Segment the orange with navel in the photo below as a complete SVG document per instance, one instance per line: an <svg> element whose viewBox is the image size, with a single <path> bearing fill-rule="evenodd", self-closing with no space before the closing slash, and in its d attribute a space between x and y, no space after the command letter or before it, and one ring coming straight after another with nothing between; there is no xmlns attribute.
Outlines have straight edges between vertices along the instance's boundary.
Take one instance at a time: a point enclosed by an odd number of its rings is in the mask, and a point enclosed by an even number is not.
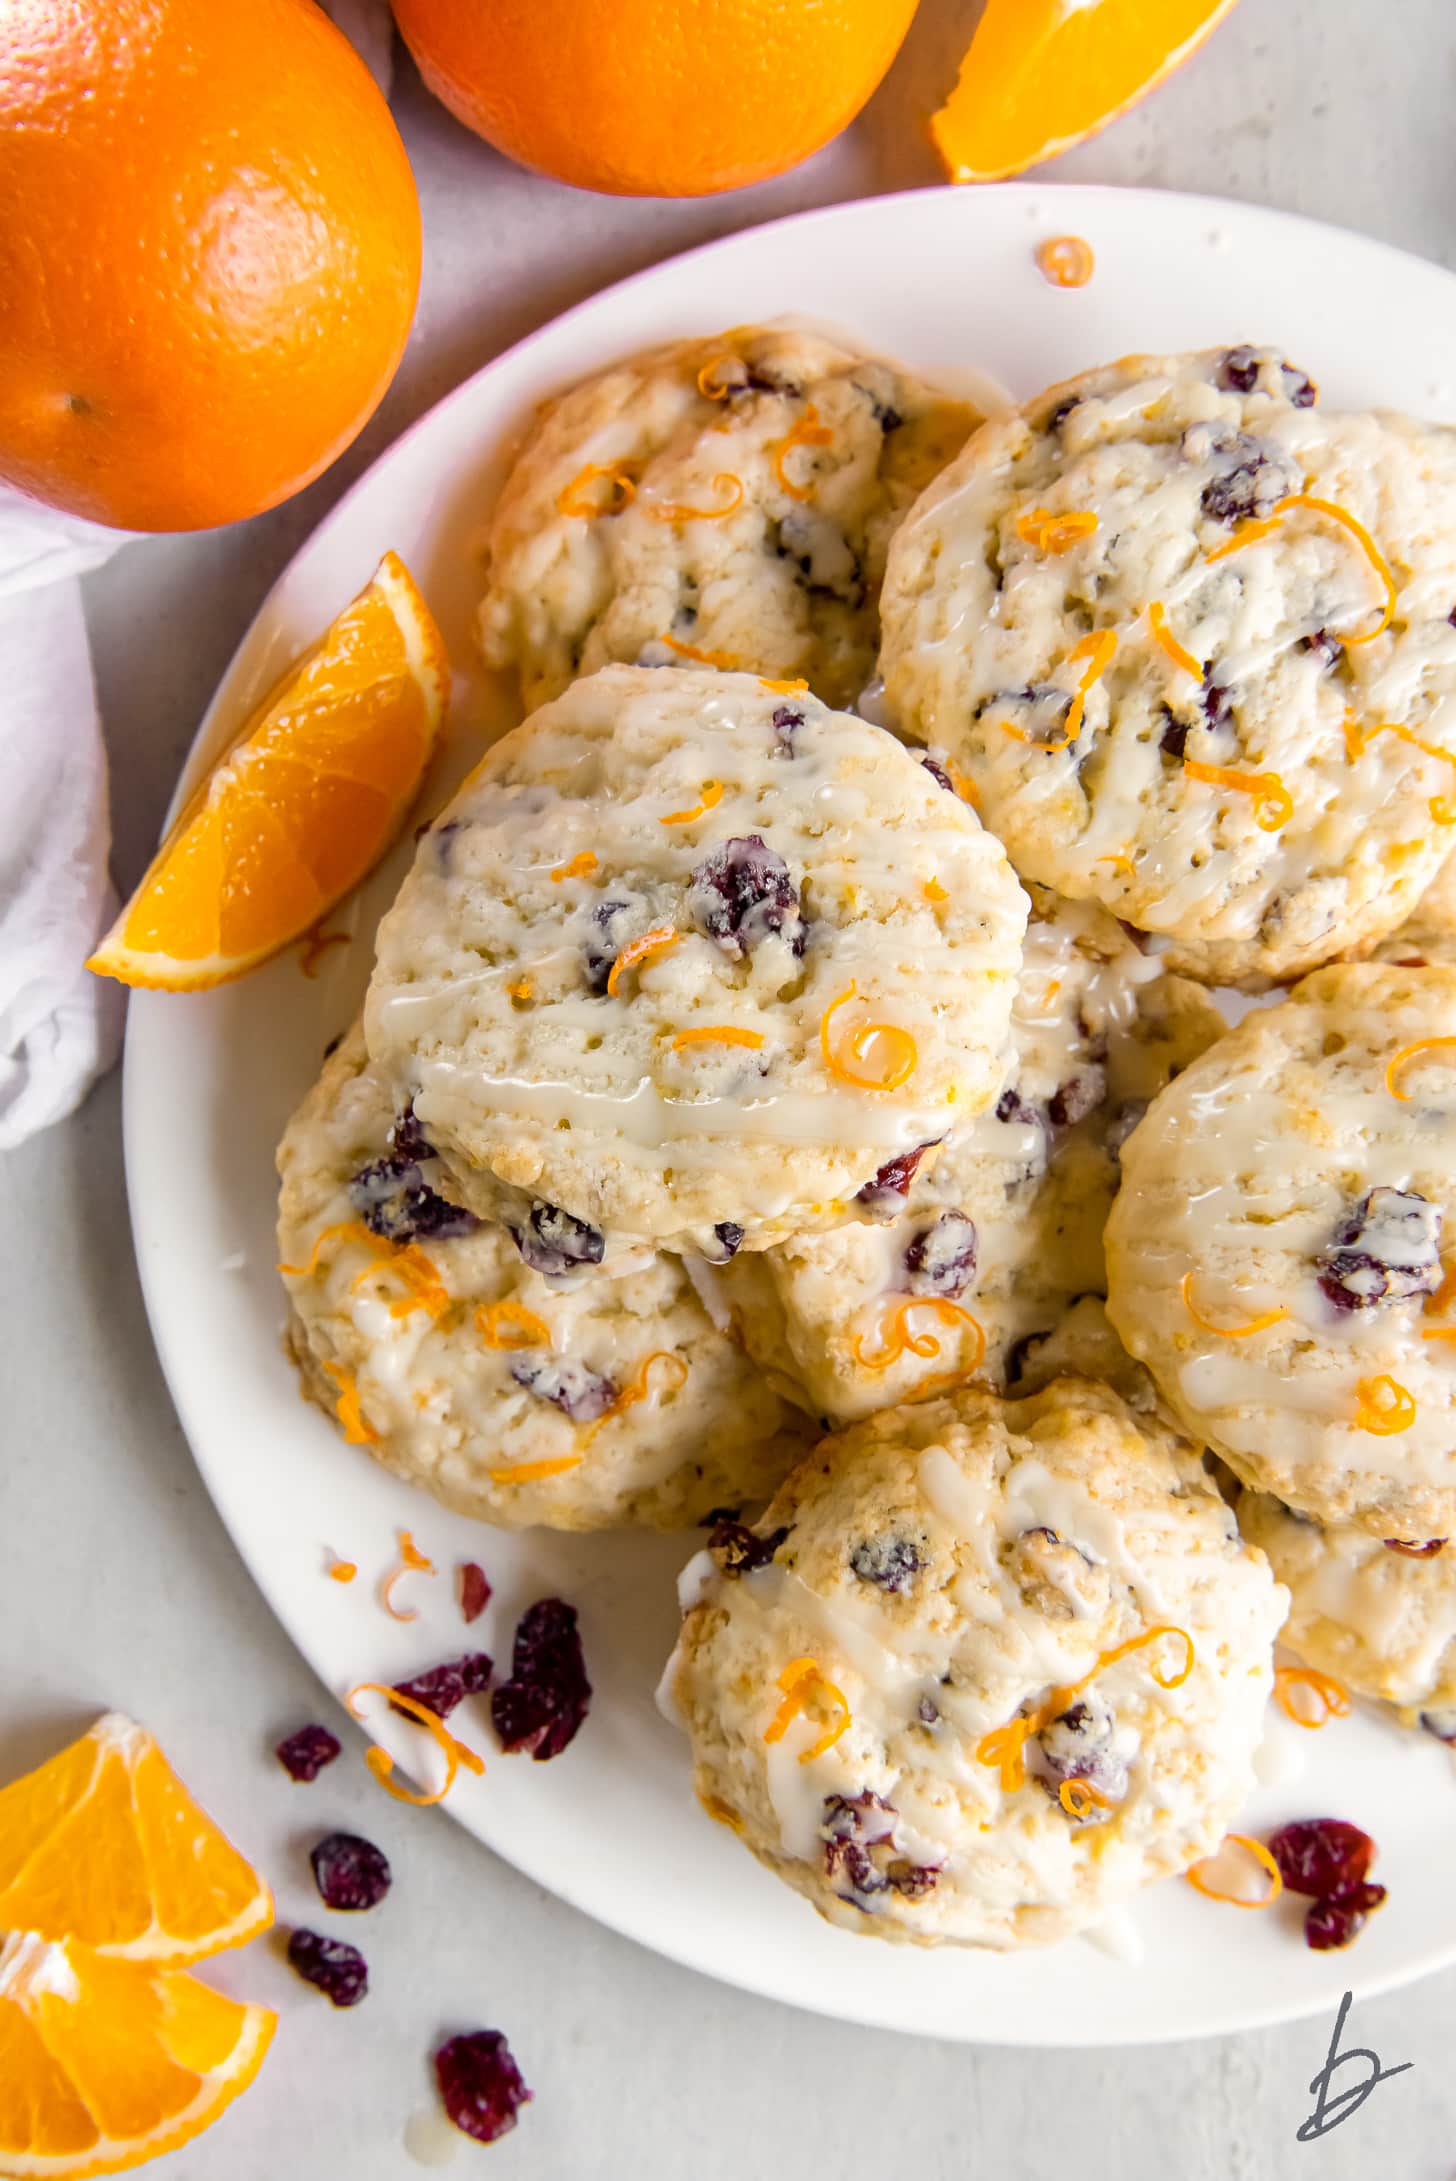
<svg viewBox="0 0 1456 2181"><path fill-rule="evenodd" d="M738 188L797 165L840 132L865 104L895 57L916 8L912 0L593 0L393 0L396 20L426 82L456 117L514 160L582 188L615 194L691 196Z"/></svg>
<svg viewBox="0 0 1456 2181"><path fill-rule="evenodd" d="M386 104L352 46L310 0L5 0L0 26L0 479L72 513L126 528L175 531L225 523L275 504L317 476L354 437L382 397L404 348L419 285L419 206L408 162Z"/></svg>

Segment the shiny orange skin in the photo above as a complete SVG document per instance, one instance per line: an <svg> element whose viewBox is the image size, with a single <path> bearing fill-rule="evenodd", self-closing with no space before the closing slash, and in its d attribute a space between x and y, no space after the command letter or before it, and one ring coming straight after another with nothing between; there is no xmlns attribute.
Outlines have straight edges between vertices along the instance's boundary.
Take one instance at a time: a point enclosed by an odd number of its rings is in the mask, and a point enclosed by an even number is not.
<svg viewBox="0 0 1456 2181"><path fill-rule="evenodd" d="M915 13L916 0L393 0L395 18L427 84L455 116L517 162L588 190L627 195L691 196L730 190L784 171L822 147L856 116L887 71Z"/></svg>
<svg viewBox="0 0 1456 2181"><path fill-rule="evenodd" d="M2 0L0 37L0 478L68 511L128 529L185 530L225 523L278 503L317 476L356 435L385 392L405 345L418 290L421 244L418 201L408 161L385 102L352 47L310 0Z"/></svg>

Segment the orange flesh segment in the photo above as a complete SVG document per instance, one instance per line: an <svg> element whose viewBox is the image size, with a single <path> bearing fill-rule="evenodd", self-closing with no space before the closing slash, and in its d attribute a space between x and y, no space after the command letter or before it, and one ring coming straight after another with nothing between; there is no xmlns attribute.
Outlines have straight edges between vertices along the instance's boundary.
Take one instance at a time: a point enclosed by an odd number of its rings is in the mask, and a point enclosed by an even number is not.
<svg viewBox="0 0 1456 2181"><path fill-rule="evenodd" d="M931 123L932 137L950 178L957 183L1000 179L1058 155L1117 117L1193 52L1231 7L1234 0L1095 0L1069 9L1063 0L988 0L953 91Z"/></svg>
<svg viewBox="0 0 1456 2181"><path fill-rule="evenodd" d="M442 640L406 568L388 553L371 581L255 712L240 737L182 812L145 877L87 966L125 982L176 990L197 989L238 976L309 931L370 870L397 834L431 756L448 697L449 673Z"/></svg>

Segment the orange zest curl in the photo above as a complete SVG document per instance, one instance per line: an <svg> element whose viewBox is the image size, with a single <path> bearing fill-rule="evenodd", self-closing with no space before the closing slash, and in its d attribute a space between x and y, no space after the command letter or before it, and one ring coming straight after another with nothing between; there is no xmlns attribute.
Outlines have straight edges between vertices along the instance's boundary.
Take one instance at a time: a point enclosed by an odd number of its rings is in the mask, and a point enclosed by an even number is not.
<svg viewBox="0 0 1456 2181"><path fill-rule="evenodd" d="M524 976L507 984L507 993L513 1001L524 1003L530 1001L534 995L534 980L528 976Z"/></svg>
<svg viewBox="0 0 1456 2181"><path fill-rule="evenodd" d="M661 1374L666 1390L677 1391L685 1384L689 1375L688 1367L680 1357L667 1351L653 1351L642 1362L635 1377L616 1397L610 1406L586 1428L583 1444L588 1444L605 1425L648 1398L652 1392L651 1375L655 1364L666 1367Z"/></svg>
<svg viewBox="0 0 1456 2181"><path fill-rule="evenodd" d="M813 497L815 489L814 481L802 486L797 484L787 475L785 464L787 456L798 447L824 446L830 444L833 436L829 428L820 424L817 405L809 403L789 434L773 447L773 465L775 476L782 490L795 500L806 501Z"/></svg>
<svg viewBox="0 0 1456 2181"><path fill-rule="evenodd" d="M978 790L974 782L947 759L941 761L956 796L978 810L980 806L980 798Z"/></svg>
<svg viewBox="0 0 1456 2181"><path fill-rule="evenodd" d="M406 1530L398 1531L399 1557L395 1565L382 1580L380 1588L380 1599L385 1609L395 1621L408 1622L418 1618L418 1610L414 1608L398 1608L393 1601L393 1591L396 1584L408 1573L419 1572L433 1575L436 1571L433 1562L416 1548L411 1533Z"/></svg>
<svg viewBox="0 0 1456 2181"><path fill-rule="evenodd" d="M539 1481L565 1473L581 1465L584 1457L579 1454L491 1468L488 1472L491 1481L500 1485L520 1484Z"/></svg>
<svg viewBox="0 0 1456 2181"><path fill-rule="evenodd" d="M597 858L594 852L587 850L579 853L551 870L549 875L552 883L559 883L568 879L586 876L597 867Z"/></svg>
<svg viewBox="0 0 1456 2181"><path fill-rule="evenodd" d="M1115 852L1100 856L1095 859L1096 863L1107 863L1132 877L1136 877L1136 867L1132 858L1124 852Z"/></svg>
<svg viewBox="0 0 1456 2181"><path fill-rule="evenodd" d="M558 494L556 506L562 516L586 519L621 514L636 498L636 483L625 464L602 464L588 463ZM610 480L610 490L605 500L591 497L591 487L600 479Z"/></svg>
<svg viewBox="0 0 1456 2181"><path fill-rule="evenodd" d="M1099 517L1091 510L1070 510L1060 515L1041 506L1024 511L1017 519L1016 532L1022 541L1052 556L1060 556L1098 531Z"/></svg>
<svg viewBox="0 0 1456 2181"><path fill-rule="evenodd" d="M1087 693L1106 671L1117 651L1118 639L1114 631L1106 629L1092 632L1080 639L1067 654L1067 664L1088 663L1072 697L1060 741L1043 745L1011 721L1002 721L1003 731L1014 738L1045 750L1046 754L1058 754L1077 740L1083 722Z"/></svg>
<svg viewBox="0 0 1456 2181"><path fill-rule="evenodd" d="M628 971L670 950L677 942L679 935L671 925L652 928L625 946L613 962L608 976L606 989L609 996L616 996L621 977Z"/></svg>
<svg viewBox="0 0 1456 2181"><path fill-rule="evenodd" d="M705 650L683 642L665 633L656 639L667 648L690 661L724 671L733 671L739 668L740 662L736 656L725 652Z"/></svg>
<svg viewBox="0 0 1456 2181"><path fill-rule="evenodd" d="M1186 1647L1186 1661L1178 1673L1166 1678L1154 1665L1151 1675L1159 1687L1170 1691L1183 1685L1192 1673L1196 1655L1192 1640L1185 1630L1170 1624L1157 1624L1097 1657L1092 1667L1074 1684L1053 1688L1043 1702L983 1736L976 1747L977 1762L999 1770L1001 1790L1012 1793L1025 1785L1025 1742L1068 1709L1074 1698L1108 1666L1166 1636L1177 1637Z"/></svg>
<svg viewBox="0 0 1456 2181"><path fill-rule="evenodd" d="M923 891L925 898L935 905L940 905L950 899L949 891L933 876L924 882Z"/></svg>
<svg viewBox="0 0 1456 2181"><path fill-rule="evenodd" d="M430 1734L442 1751L446 1766L445 1777L437 1790L419 1795L393 1782L394 1758L380 1746L372 1743L366 1753L366 1765L377 1780L395 1799L422 1808L441 1802L451 1789L461 1765L478 1776L484 1772L484 1763L477 1753L451 1734L443 1721L429 1707L387 1685L367 1681L356 1684L345 1696L346 1707L357 1720L363 1716L355 1700L361 1695L375 1694L386 1698L393 1709L404 1712Z"/></svg>
<svg viewBox="0 0 1456 2181"><path fill-rule="evenodd" d="M984 1330L971 1312L947 1298L937 1297L894 1298L890 1309L876 1329L876 1347L867 1351L862 1335L856 1334L852 1344L854 1359L863 1368L876 1372L884 1371L908 1353L925 1360L939 1355L942 1345L932 1332L913 1333L908 1326L912 1312L928 1312L942 1325L953 1328L968 1327L975 1336L975 1351L963 1374L971 1377L984 1358L986 1346Z"/></svg>
<svg viewBox="0 0 1456 2181"><path fill-rule="evenodd" d="M1387 1373L1360 1380L1356 1387L1355 1428L1380 1436L1390 1436L1409 1429L1417 1417L1417 1403L1407 1388Z"/></svg>
<svg viewBox="0 0 1456 2181"><path fill-rule="evenodd" d="M335 946L350 944L351 934L345 931L326 931L316 924L304 936L300 944L299 968L304 975L313 980L318 976L324 955Z"/></svg>
<svg viewBox="0 0 1456 2181"><path fill-rule="evenodd" d="M337 1238L361 1244L374 1254L378 1252L378 1238L358 1219L326 1226L316 1237L308 1260L302 1265L279 1263L276 1268L280 1274L297 1278L311 1277L318 1270L321 1255L326 1245Z"/></svg>
<svg viewBox="0 0 1456 2181"><path fill-rule="evenodd" d="M1423 1330L1421 1337L1425 1341L1456 1341L1456 1326L1432 1328Z"/></svg>
<svg viewBox="0 0 1456 2181"><path fill-rule="evenodd" d="M474 1321L484 1343L488 1348L509 1351L536 1346L550 1346L550 1328L538 1315L514 1300L507 1299L479 1307L475 1312Z"/></svg>
<svg viewBox="0 0 1456 2181"><path fill-rule="evenodd" d="M1231 1326L1220 1325L1207 1318L1196 1305L1192 1296L1192 1285L1195 1275L1191 1270L1184 1274L1180 1283L1180 1294L1184 1307L1199 1329L1222 1338L1241 1339L1257 1334L1289 1318L1291 1314L1287 1307L1281 1306L1256 1315L1244 1323Z"/></svg>
<svg viewBox="0 0 1456 2181"><path fill-rule="evenodd" d="M347 1584L356 1579L358 1572L357 1564L343 1559L334 1559L326 1571L330 1579L341 1584Z"/></svg>
<svg viewBox="0 0 1456 2181"><path fill-rule="evenodd" d="M1401 1102L1408 1102L1411 1094L1399 1088L1399 1079L1402 1069L1415 1057L1425 1052L1439 1049L1456 1050L1456 1036L1438 1036L1416 1040L1400 1048L1387 1064L1385 1071L1385 1086L1390 1095ZM1449 1274L1440 1291L1443 1295L1453 1282Z"/></svg>
<svg viewBox="0 0 1456 2181"><path fill-rule="evenodd" d="M1302 492L1286 496L1277 502L1266 519L1241 522L1228 542L1205 557L1210 564L1276 533L1286 515L1296 509L1305 509L1337 523L1347 531L1361 549L1382 586L1383 600L1375 626L1359 635L1330 631L1346 648L1371 642L1391 625L1397 601L1397 589L1391 568L1366 527L1347 509L1340 504Z"/></svg>
<svg viewBox="0 0 1456 2181"><path fill-rule="evenodd" d="M1168 625L1163 601L1153 600L1147 609L1150 630L1154 641L1177 666L1201 683L1204 677L1204 666L1173 635Z"/></svg>
<svg viewBox="0 0 1456 2181"><path fill-rule="evenodd" d="M1348 1690L1339 1680L1310 1667L1295 1665L1275 1667L1273 1696L1281 1711L1296 1725L1311 1731L1320 1729L1332 1718L1343 1718L1351 1712L1351 1702ZM1320 1707L1316 1715L1308 1716L1293 1702L1291 1692L1297 1688L1307 1688Z"/></svg>
<svg viewBox="0 0 1456 2181"><path fill-rule="evenodd" d="M762 1033L727 1025L710 1025L690 1028L678 1032L673 1038L672 1045L675 1051L700 1043L716 1043L753 1049L762 1048L767 1040Z"/></svg>
<svg viewBox="0 0 1456 2181"><path fill-rule="evenodd" d="M713 490L730 494L726 504L716 508L705 508L679 503L644 503L645 511L653 520L675 524L698 520L714 521L726 519L742 505L744 498L743 483L734 473L716 473L711 481Z"/></svg>
<svg viewBox="0 0 1456 2181"><path fill-rule="evenodd" d="M357 1384L353 1375L341 1365L325 1361L323 1368L338 1389L335 1412L346 1442L351 1445L378 1444L378 1435L363 1416Z"/></svg>
<svg viewBox="0 0 1456 2181"><path fill-rule="evenodd" d="M1236 1894L1230 1894L1207 1882L1201 1875L1212 1858L1205 1858L1191 1866L1184 1874L1186 1881L1207 1898L1243 1909L1264 1909L1278 1899L1283 1890L1282 1876L1272 1855L1265 1845L1251 1836L1230 1833L1221 1847L1231 1842L1246 1850L1268 1875L1268 1885L1264 1894L1256 1899L1246 1899Z"/></svg>
<svg viewBox="0 0 1456 2181"><path fill-rule="evenodd" d="M1259 828L1267 832L1279 831L1290 819L1294 811L1293 800L1279 774L1271 771L1254 773L1184 758L1183 765L1184 777L1251 795L1255 806L1255 821Z"/></svg>
<svg viewBox="0 0 1456 2181"><path fill-rule="evenodd" d="M660 817L658 822L663 825L677 825L690 823L702 816L720 802L724 791L723 784L715 780L710 780L703 783L700 793L700 800L697 805L670 813Z"/></svg>
<svg viewBox="0 0 1456 2181"><path fill-rule="evenodd" d="M1044 279L1053 286L1073 289L1083 287L1091 280L1095 267L1095 255L1089 243L1080 236L1070 234L1044 239L1035 250L1035 262Z"/></svg>
<svg viewBox="0 0 1456 2181"><path fill-rule="evenodd" d="M741 361L725 351L709 358L697 372L695 383L700 394L705 398L716 402L726 400L733 390L731 385L719 382L712 376L724 365L733 366Z"/></svg>
<svg viewBox="0 0 1456 2181"><path fill-rule="evenodd" d="M760 677L760 687L770 693L786 695L806 692L810 686L806 679L776 679Z"/></svg>
<svg viewBox="0 0 1456 2181"><path fill-rule="evenodd" d="M433 1260L416 1244L393 1244L388 1255L378 1256L355 1277L351 1284L351 1293L367 1282L385 1275L395 1275L405 1284L406 1293L390 1305L390 1316L397 1318L407 1317L416 1309L424 1309L435 1322L450 1305L450 1295Z"/></svg>
<svg viewBox="0 0 1456 2181"><path fill-rule="evenodd" d="M1058 1789L1058 1799L1063 1810L1075 1818L1086 1818L1094 1807L1106 1809L1113 1807L1113 1799L1098 1789L1088 1780L1078 1775L1061 1782Z"/></svg>
<svg viewBox="0 0 1456 2181"><path fill-rule="evenodd" d="M856 1026L835 1050L831 1042L830 1023L837 1010L857 995L857 985L853 980L826 1008L820 1022L821 1054L828 1072L857 1087L885 1093L899 1088L911 1078L919 1062L918 1046L910 1033L898 1025L887 1023L866 1023ZM865 1072L873 1049L879 1047L883 1063L878 1073Z"/></svg>
<svg viewBox="0 0 1456 2181"><path fill-rule="evenodd" d="M777 1685L782 1693L782 1700L763 1738L766 1743L775 1743L782 1739L792 1721L803 1709L812 1696L828 1702L835 1714L817 1740L798 1755L800 1765L813 1761L838 1741L851 1723L851 1712L843 1692L824 1676L816 1660L811 1657L801 1657L792 1661L778 1678Z"/></svg>
<svg viewBox="0 0 1456 2181"><path fill-rule="evenodd" d="M1456 754L1424 740L1407 727L1391 722L1379 723L1365 729L1352 710L1347 708L1343 723L1347 757L1353 762L1366 752L1370 743L1383 734L1389 734L1429 758L1456 766ZM1437 795L1428 800L1428 809L1434 822L1441 825L1456 824L1456 806L1449 798Z"/></svg>

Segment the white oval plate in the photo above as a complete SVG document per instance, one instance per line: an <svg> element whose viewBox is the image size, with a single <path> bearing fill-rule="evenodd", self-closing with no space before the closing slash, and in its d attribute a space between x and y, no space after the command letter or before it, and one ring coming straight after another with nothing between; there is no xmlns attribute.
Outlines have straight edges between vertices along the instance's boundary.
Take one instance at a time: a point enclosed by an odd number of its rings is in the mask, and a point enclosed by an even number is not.
<svg viewBox="0 0 1456 2181"><path fill-rule="evenodd" d="M587 1725L566 1756L545 1766L496 1756L481 1780L462 1775L447 1805L455 1817L531 1877L606 1924L714 1977L848 2020L968 2040L1035 2045L1153 2042L1245 2028L1334 2007L1345 1988L1368 1995L1456 1959L1456 1862L1449 1853L1454 1781L1443 1749L1364 1716L1311 1735L1276 1721L1273 1748L1307 1765L1299 1780L1260 1790L1245 1819L1251 1831L1300 1815L1338 1814L1373 1832L1391 1899L1349 1954L1314 1955L1302 1944L1296 1903L1254 1916L1205 1901L1176 1879L1143 1896L1131 1913L1146 1954L1139 1966L1082 1943L1012 1958L884 1946L824 1925L695 1806L684 1744L653 1710L653 1688L674 1635L674 1574L697 1539L514 1537L456 1519L379 1470L302 1400L280 1345L282 1300L273 1265L273 1145L363 990L374 920L401 876L407 845L343 914L355 935L309 980L295 950L242 983L199 997L135 996L126 1057L126 1161L136 1244L156 1342L201 1473L245 1561L295 1641L330 1688L405 1676L478 1640L504 1664L517 1611L551 1592L579 1606L595 1700ZM636 277L580 306L486 368L407 432L328 516L273 589L225 677L194 746L186 786L227 739L256 698L394 547L412 567L442 624L460 680L447 768L458 774L511 712L472 664L469 625L477 581L468 553L510 436L540 397L637 346L786 312L839 328L932 374L988 373L1017 395L1124 352L1273 341L1315 374L1327 402L1456 414L1456 278L1376 243L1247 205L1129 190L1009 188L922 192L819 211L732 237ZM375 1593L399 1527L410 1527L443 1576L410 1580L421 1614L406 1628L385 1617ZM1034 270L1036 241L1073 230L1093 243L1097 274L1083 291L1054 291ZM467 1557L484 1563L497 1595L467 1639L449 1575ZM330 1552L359 1562L360 1580L345 1588L324 1577ZM411 1732L394 1722L379 1731L404 1763Z"/></svg>

